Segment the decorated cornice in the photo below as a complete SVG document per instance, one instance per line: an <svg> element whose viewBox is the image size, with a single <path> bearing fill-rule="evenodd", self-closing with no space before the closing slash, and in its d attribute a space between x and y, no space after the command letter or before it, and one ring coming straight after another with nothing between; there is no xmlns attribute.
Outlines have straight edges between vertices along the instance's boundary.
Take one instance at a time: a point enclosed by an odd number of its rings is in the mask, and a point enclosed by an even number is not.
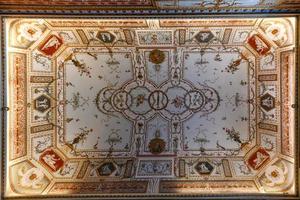
<svg viewBox="0 0 300 200"><path fill-rule="evenodd" d="M190 1L182 0L125 0L121 1L107 0L60 0L62 1L54 0L32 0L28 1L22 0L0 0L0 13L7 14L12 14L17 13L22 14L31 13L42 14L46 13L53 14L93 14L116 15L120 14L125 15L154 15L161 14L159 15L185 14L189 15L198 14L205 14L248 13L300 13L300 1L296 0L200 0L188 0Z"/></svg>

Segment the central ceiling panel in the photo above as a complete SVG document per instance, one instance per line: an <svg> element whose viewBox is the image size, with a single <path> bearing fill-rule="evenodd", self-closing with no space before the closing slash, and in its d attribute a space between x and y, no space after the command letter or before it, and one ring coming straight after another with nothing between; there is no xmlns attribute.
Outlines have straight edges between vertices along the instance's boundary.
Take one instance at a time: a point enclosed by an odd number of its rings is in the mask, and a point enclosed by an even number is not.
<svg viewBox="0 0 300 200"><path fill-rule="evenodd" d="M106 196L117 195L124 196L139 195L144 197L174 195L201 195L213 192L221 194L295 194L294 174L295 152L294 136L295 52L295 18L195 19L122 19L118 20L34 18L9 18L5 22L7 28L8 82L8 99L10 104L8 134L8 173L7 196L50 195L93 195Z"/></svg>

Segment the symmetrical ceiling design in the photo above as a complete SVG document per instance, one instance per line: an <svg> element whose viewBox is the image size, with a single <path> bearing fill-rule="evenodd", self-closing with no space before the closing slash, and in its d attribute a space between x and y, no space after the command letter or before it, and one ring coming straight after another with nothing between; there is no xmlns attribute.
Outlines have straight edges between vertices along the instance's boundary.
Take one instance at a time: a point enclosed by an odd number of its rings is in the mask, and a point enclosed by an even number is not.
<svg viewBox="0 0 300 200"><path fill-rule="evenodd" d="M173 196L215 194L237 194L292 195L296 193L295 172L296 163L295 140L295 120L294 107L295 99L295 18L195 19L121 19L117 20L34 18L7 18L5 22L7 42L7 99L9 103L7 137L7 167L6 196L57 195L142 196Z"/></svg>
<svg viewBox="0 0 300 200"><path fill-rule="evenodd" d="M22 0L0 0L0 4L7 10L2 10L2 12L9 12L9 10L27 10L31 11L38 10L56 10L56 12L62 11L63 12L69 9L74 10L85 10L102 11L106 10L110 11L117 10L128 10L123 14L129 14L146 13L150 14L158 11L165 14L167 13L174 14L174 11L179 10L191 10L185 14L189 14L197 10L201 12L221 12L219 11L241 12L245 11L260 12L266 10L269 12L274 11L274 12L284 10L285 12L289 11L298 12L300 7L300 2L297 0L32 0L28 1ZM114 14L120 14L119 12Z"/></svg>

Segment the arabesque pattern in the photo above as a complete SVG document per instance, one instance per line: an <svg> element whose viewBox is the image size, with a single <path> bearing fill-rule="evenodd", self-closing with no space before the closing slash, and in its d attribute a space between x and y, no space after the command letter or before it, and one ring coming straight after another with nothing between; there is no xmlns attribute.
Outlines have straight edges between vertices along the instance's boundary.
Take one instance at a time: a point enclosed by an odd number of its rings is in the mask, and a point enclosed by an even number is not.
<svg viewBox="0 0 300 200"><path fill-rule="evenodd" d="M202 19L104 19L9 18L4 21L7 28L7 53L9 116L8 121L7 196L50 195L92 195L107 196L120 195L126 197L133 195L147 196L190 195L201 195L210 193L233 194L295 194L295 168L296 164L294 119L295 73L295 18L288 18Z"/></svg>

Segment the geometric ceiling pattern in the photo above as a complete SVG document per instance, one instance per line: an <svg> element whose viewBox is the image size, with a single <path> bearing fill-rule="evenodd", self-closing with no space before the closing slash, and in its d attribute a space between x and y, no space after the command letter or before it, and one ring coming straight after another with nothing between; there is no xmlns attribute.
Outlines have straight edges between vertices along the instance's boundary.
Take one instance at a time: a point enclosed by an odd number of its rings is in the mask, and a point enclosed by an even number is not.
<svg viewBox="0 0 300 200"><path fill-rule="evenodd" d="M295 27L296 19L292 17L270 18L165 19L132 19L18 18L5 18L7 70L7 100L9 109L7 119L6 167L5 192L6 197L89 195L104 197L197 196L215 194L295 195L297 188L295 179L297 158L295 131L295 43ZM170 5L176 1L167 1Z"/></svg>

